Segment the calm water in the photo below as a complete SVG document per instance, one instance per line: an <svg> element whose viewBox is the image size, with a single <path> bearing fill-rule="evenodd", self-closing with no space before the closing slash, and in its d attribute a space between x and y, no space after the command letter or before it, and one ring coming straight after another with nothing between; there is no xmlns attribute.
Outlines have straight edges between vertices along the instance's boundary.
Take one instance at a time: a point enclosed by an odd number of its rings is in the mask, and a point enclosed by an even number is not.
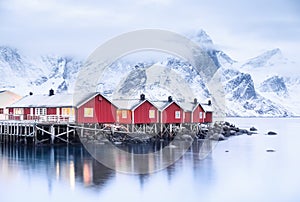
<svg viewBox="0 0 300 202"><path fill-rule="evenodd" d="M120 200L133 201L198 201L300 201L300 119L273 119L228 119L242 128L247 128L254 126L259 129L259 134L248 136L247 135L232 137L228 141L219 142L208 156L202 160L199 147L202 145L198 142L176 163L161 171L150 174L141 175L125 174L119 173L105 167L93 159L82 146L58 147L38 147L34 148L28 147L11 147L0 145L0 202L21 201L70 201L74 202L81 201L116 201ZM263 135L270 130L278 132L278 136L269 136ZM267 149L274 149L276 152L266 152ZM127 163L120 161L120 166Z"/></svg>

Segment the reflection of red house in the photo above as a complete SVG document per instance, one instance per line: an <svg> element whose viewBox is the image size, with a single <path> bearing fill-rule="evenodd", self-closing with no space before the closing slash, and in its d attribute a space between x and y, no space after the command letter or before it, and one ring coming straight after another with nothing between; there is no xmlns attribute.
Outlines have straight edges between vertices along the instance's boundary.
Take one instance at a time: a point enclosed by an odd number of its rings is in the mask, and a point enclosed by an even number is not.
<svg viewBox="0 0 300 202"><path fill-rule="evenodd" d="M77 106L77 122L80 123L115 123L116 121L116 117L117 107L110 102L109 100L99 93L97 93L92 96L88 97L87 99Z"/></svg>

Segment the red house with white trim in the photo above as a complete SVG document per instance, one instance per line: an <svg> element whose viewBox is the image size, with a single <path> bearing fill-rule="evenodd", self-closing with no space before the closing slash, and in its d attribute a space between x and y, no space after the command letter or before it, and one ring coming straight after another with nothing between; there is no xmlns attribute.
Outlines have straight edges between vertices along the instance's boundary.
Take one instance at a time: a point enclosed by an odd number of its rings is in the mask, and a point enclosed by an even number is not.
<svg viewBox="0 0 300 202"><path fill-rule="evenodd" d="M213 119L213 110L211 104L202 104L203 109L205 110L205 114L204 123L212 123Z"/></svg>
<svg viewBox="0 0 300 202"><path fill-rule="evenodd" d="M131 100L114 100L114 102L118 106L116 118L118 124L144 124L159 123L159 111L158 109L153 103L146 99L144 94L142 94L139 100L135 99Z"/></svg>
<svg viewBox="0 0 300 202"><path fill-rule="evenodd" d="M78 105L77 106L77 123L114 123L116 122L116 118L117 108L114 104L102 95L99 93L95 93L94 95L90 96L85 100Z"/></svg>
<svg viewBox="0 0 300 202"><path fill-rule="evenodd" d="M192 123L204 123L205 121L206 116L206 112L205 111L200 103L197 103L192 112Z"/></svg>
<svg viewBox="0 0 300 202"><path fill-rule="evenodd" d="M75 112L76 108L73 103L73 94L57 94L55 95L53 90L49 90L49 95L35 95L31 94L26 96L22 98L18 101L12 104L8 107L9 111L9 115L8 116L9 120L29 120L55 122L61 122L59 121L68 122L75 122Z"/></svg>
<svg viewBox="0 0 300 202"><path fill-rule="evenodd" d="M159 113L158 108L153 105L149 100L141 100L139 104L138 104L132 108L132 119L134 124L145 124L158 123L159 121Z"/></svg>
<svg viewBox="0 0 300 202"><path fill-rule="evenodd" d="M180 107L181 106L174 101L170 101L172 102L168 102L161 110L160 114L161 118L160 122L164 124L176 124L183 123L184 117L184 110Z"/></svg>

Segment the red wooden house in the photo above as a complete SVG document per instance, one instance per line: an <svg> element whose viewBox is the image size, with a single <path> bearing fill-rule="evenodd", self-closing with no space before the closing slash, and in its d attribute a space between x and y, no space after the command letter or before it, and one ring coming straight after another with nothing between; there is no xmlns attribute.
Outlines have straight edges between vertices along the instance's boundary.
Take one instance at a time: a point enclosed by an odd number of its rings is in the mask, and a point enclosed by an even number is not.
<svg viewBox="0 0 300 202"><path fill-rule="evenodd" d="M213 110L211 104L202 104L202 106L205 111L204 123L212 123L213 119Z"/></svg>
<svg viewBox="0 0 300 202"><path fill-rule="evenodd" d="M137 105L132 108L132 123L135 124L144 124L159 123L159 113L158 108L153 105L149 100L141 100Z"/></svg>
<svg viewBox="0 0 300 202"><path fill-rule="evenodd" d="M205 111L200 103L197 103L194 108L192 112L192 123L204 123L205 121L206 116L206 112Z"/></svg>
<svg viewBox="0 0 300 202"><path fill-rule="evenodd" d="M35 95L31 94L24 97L18 101L14 103L8 107L9 111L8 119L13 120L29 120L44 121L57 122L61 121L68 122L75 122L75 107L73 104L73 94L58 94L54 95L54 91L50 89L49 95Z"/></svg>
<svg viewBox="0 0 300 202"><path fill-rule="evenodd" d="M118 106L117 113L117 123L122 124L145 124L158 123L159 121L159 112L157 107L152 104L149 100L145 99L145 95L142 94L139 100L134 99L132 100L115 100L114 103Z"/></svg>
<svg viewBox="0 0 300 202"><path fill-rule="evenodd" d="M113 100L113 103L117 106L116 115L116 123L121 124L131 124L132 122L132 110L131 112L132 105L132 101L125 100L121 100L117 99L118 100Z"/></svg>
<svg viewBox="0 0 300 202"><path fill-rule="evenodd" d="M168 102L161 110L160 115L160 122L164 124L176 124L183 123L184 117L184 110L180 107L181 106L174 101L170 101L172 102Z"/></svg>
<svg viewBox="0 0 300 202"><path fill-rule="evenodd" d="M102 95L99 93L95 93L94 95L86 97L88 98L82 102L78 105L77 106L77 123L114 123L116 122L116 118L117 108L114 104Z"/></svg>
<svg viewBox="0 0 300 202"><path fill-rule="evenodd" d="M193 113L189 110L185 110L184 113L184 118L183 122L186 123L191 123L192 119L191 121L192 116L191 118L192 114Z"/></svg>

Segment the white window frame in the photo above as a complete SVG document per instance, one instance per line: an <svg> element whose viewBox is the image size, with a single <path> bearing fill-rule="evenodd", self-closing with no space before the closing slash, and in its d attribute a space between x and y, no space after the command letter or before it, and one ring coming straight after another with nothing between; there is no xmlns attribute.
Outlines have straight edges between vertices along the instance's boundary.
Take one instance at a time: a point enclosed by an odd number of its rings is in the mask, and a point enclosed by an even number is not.
<svg viewBox="0 0 300 202"><path fill-rule="evenodd" d="M181 118L181 114L180 111L175 111L175 119L180 119Z"/></svg>
<svg viewBox="0 0 300 202"><path fill-rule="evenodd" d="M47 115L47 108L35 108L35 115L39 116L43 116Z"/></svg>
<svg viewBox="0 0 300 202"><path fill-rule="evenodd" d="M149 111L149 117L150 119L154 119L155 117L155 110L151 109Z"/></svg>
<svg viewBox="0 0 300 202"><path fill-rule="evenodd" d="M24 113L24 109L22 108L14 108L14 114L17 115L23 115Z"/></svg>
<svg viewBox="0 0 300 202"><path fill-rule="evenodd" d="M84 108L84 117L90 118L94 117L94 109L90 107L86 107L88 108Z"/></svg>
<svg viewBox="0 0 300 202"><path fill-rule="evenodd" d="M122 109L121 114L122 119L127 119L127 110L123 110Z"/></svg>

